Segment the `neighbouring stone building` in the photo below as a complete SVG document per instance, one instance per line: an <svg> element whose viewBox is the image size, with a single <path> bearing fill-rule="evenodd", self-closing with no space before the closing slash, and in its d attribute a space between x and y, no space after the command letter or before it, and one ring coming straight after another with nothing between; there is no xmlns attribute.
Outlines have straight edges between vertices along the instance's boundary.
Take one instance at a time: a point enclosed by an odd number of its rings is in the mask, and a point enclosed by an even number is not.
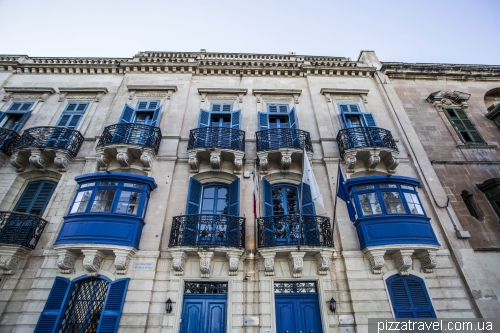
<svg viewBox="0 0 500 333"><path fill-rule="evenodd" d="M326 56L214 53L200 52L141 52L132 58L49 58L14 55L0 55L0 270L0 326L2 332L162 332L183 333L230 332L234 333L367 332L368 318L440 317L445 318L492 318L500 316L500 152L500 66L391 63L380 62L373 51L362 51L358 60ZM303 160L310 161L325 207L316 200L314 182L303 182ZM348 191L356 216L337 195L338 188Z"/></svg>

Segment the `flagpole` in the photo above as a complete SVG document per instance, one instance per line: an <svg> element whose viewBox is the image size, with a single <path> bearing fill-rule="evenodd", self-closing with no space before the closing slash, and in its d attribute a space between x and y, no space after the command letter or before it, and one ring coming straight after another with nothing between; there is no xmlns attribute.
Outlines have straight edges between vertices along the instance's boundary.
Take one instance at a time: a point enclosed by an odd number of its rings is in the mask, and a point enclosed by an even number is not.
<svg viewBox="0 0 500 333"><path fill-rule="evenodd" d="M302 207L303 187L304 167L304 159L306 158L305 154L306 154L305 146L303 147L302 166L301 185L301 187L299 197L299 209L300 213L299 220L299 230L298 247L299 252L300 250L300 241L302 237Z"/></svg>
<svg viewBox="0 0 500 333"><path fill-rule="evenodd" d="M332 226L333 228L336 219L337 201L338 197L338 193L340 174L341 170L340 165L340 158L339 156L337 172L338 170L337 178L335 195L334 208L334 212ZM332 236L333 238L333 235Z"/></svg>

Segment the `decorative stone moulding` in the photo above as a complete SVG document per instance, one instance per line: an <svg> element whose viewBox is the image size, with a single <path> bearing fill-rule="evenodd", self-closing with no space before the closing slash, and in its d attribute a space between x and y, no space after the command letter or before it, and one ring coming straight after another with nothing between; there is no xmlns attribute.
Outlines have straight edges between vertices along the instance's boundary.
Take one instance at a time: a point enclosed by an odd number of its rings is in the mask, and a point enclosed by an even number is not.
<svg viewBox="0 0 500 333"><path fill-rule="evenodd" d="M169 250L172 257L172 269L175 275L181 276L184 275L186 261L190 255L196 255L199 257L200 271L201 278L209 278L211 271L214 257L221 258L223 254L228 259L228 276L237 276L240 261L244 254L244 250L221 247L212 248L208 251L199 251L199 248L195 247L183 247L181 248L172 248Z"/></svg>
<svg viewBox="0 0 500 333"><path fill-rule="evenodd" d="M439 247L431 248L426 248L426 246L412 245L403 245L399 248L393 247L381 247L367 248L363 249L363 252L369 261L371 269L374 274L382 274L383 267L385 266L385 260L384 256L389 253L394 263L394 267L398 270L398 274L402 276L410 275L408 271L413 265L412 256L413 255L420 260L422 269L426 273L432 273L437 265L436 254Z"/></svg>
<svg viewBox="0 0 500 333"><path fill-rule="evenodd" d="M14 151L10 159L10 163L15 167L17 172L22 172L31 164L36 167L37 170L44 171L53 163L54 163L58 172L66 172L74 157L67 151L48 148L41 149L33 148L24 148Z"/></svg>
<svg viewBox="0 0 500 333"><path fill-rule="evenodd" d="M171 252L173 259L172 267L174 271L174 275L184 275L185 262L187 258L187 254L183 251L179 251L171 250Z"/></svg>
<svg viewBox="0 0 500 333"><path fill-rule="evenodd" d="M260 251L260 253L264 260L264 267L265 275L268 276L272 276L275 274L274 267L274 261L276 254L277 253L272 251L270 252L266 252Z"/></svg>
<svg viewBox="0 0 500 333"><path fill-rule="evenodd" d="M433 105L438 111L442 111L443 108L450 107L459 107L467 110L468 106L469 106L467 102L471 96L470 94L458 91L446 91L438 91L429 95L426 101Z"/></svg>
<svg viewBox="0 0 500 333"><path fill-rule="evenodd" d="M21 261L25 259L31 251L31 249L18 245L8 245L2 244L0 247L0 269L2 270L2 274L6 275L10 275L14 274L19 265Z"/></svg>
<svg viewBox="0 0 500 333"><path fill-rule="evenodd" d="M153 161L157 157L153 148L149 148L131 145L119 144L121 145L111 145L100 147L96 149L97 154L96 158L96 162L98 165L100 171L106 171L113 160L117 161L121 169L129 169L135 161L140 161L143 171L150 171Z"/></svg>
<svg viewBox="0 0 500 333"><path fill-rule="evenodd" d="M326 275L330 268L330 259L332 256L332 251L330 250L323 250L315 255L314 258L316 259L318 268L318 274L321 275Z"/></svg>
<svg viewBox="0 0 500 333"><path fill-rule="evenodd" d="M302 275L303 265L303 259L305 255L305 252L290 252L288 257L293 278L300 278Z"/></svg>
<svg viewBox="0 0 500 333"><path fill-rule="evenodd" d="M197 149L193 149L188 151L188 161L191 173L198 173L200 164L204 159L202 155L209 155L208 160L211 170L212 171L217 172L221 171L221 164L223 160L222 155L231 156L232 154L233 172L235 174L241 174L245 152L241 151L228 149L210 148L199 148Z"/></svg>
<svg viewBox="0 0 500 333"><path fill-rule="evenodd" d="M369 93L369 89L345 89L325 88L321 88L320 93L324 95L329 103L333 100L352 100L351 96L358 96L366 104L368 103L366 99L367 94Z"/></svg>
<svg viewBox="0 0 500 333"><path fill-rule="evenodd" d="M271 151L267 151L257 152L257 155L259 159L259 169L261 174L268 174L268 167L270 156L268 156L272 154L279 153L279 163L281 172L285 173L289 172L292 162L292 154L302 154L304 150L296 149L285 148L281 148L276 150ZM313 154L312 152L306 152L307 155L310 161L312 160Z"/></svg>
<svg viewBox="0 0 500 333"><path fill-rule="evenodd" d="M58 256L57 265L62 274L70 274L74 273L76 263L82 252L84 256L83 261L83 266L89 276L96 276L102 267L102 264L107 256L114 255L114 265L116 269L115 274L120 275L126 274L130 260L137 252L137 250L131 247L105 245L99 246L84 244L70 244L72 245L54 246Z"/></svg>
<svg viewBox="0 0 500 333"><path fill-rule="evenodd" d="M369 171L374 171L379 166L380 162L383 162L388 173L395 173L395 171L400 162L398 157L400 153L394 149L378 147L366 147L364 148L359 148L346 150L344 154L344 161L346 162L347 172L350 173L356 172L358 167L357 165L358 161L362 161L365 169Z"/></svg>
<svg viewBox="0 0 500 333"><path fill-rule="evenodd" d="M234 98L235 99L237 98L238 102L243 103L243 96L247 94L248 89L231 88L198 88L198 91L201 96L201 102L205 102L207 98L210 100L225 100ZM227 95L229 96L222 96Z"/></svg>
<svg viewBox="0 0 500 333"><path fill-rule="evenodd" d="M301 94L302 90L298 89L253 89L252 92L257 98L257 103L262 103L267 98L262 96L266 96L273 95L284 96L288 96L286 97L291 103L293 97L293 100L295 104L299 104L299 97Z"/></svg>
<svg viewBox="0 0 500 333"><path fill-rule="evenodd" d="M127 85L127 89L128 89L130 93L129 100L131 100L135 97L140 98L161 99L165 98L169 101L173 93L177 91L177 86L165 85Z"/></svg>
<svg viewBox="0 0 500 333"><path fill-rule="evenodd" d="M47 100L49 96L55 93L54 88L48 87L3 87L6 93L1 101L7 101L12 98L13 99L35 100L39 100L43 102Z"/></svg>
<svg viewBox="0 0 500 333"><path fill-rule="evenodd" d="M65 99L70 100L92 100L96 102L99 102L103 95L108 93L108 89L105 87L77 87L73 88L73 87L68 88L64 87L59 87L58 89L60 93L59 102L63 102Z"/></svg>

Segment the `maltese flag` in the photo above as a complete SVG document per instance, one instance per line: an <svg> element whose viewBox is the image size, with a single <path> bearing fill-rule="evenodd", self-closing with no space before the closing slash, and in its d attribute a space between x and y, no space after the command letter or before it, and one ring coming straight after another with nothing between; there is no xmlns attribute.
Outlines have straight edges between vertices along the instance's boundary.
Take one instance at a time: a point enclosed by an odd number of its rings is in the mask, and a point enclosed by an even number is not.
<svg viewBox="0 0 500 333"><path fill-rule="evenodd" d="M311 166L304 147L303 154L303 173L302 182L309 185L311 190L311 195L314 202L325 208L323 201L323 198L320 192L318 184L316 180Z"/></svg>

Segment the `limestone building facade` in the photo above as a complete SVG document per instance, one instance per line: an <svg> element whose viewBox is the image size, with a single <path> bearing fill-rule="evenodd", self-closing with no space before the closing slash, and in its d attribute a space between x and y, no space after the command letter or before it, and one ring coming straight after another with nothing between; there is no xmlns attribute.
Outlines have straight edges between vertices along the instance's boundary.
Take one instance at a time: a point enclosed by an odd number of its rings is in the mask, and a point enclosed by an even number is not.
<svg viewBox="0 0 500 333"><path fill-rule="evenodd" d="M500 226L500 66L382 63L373 51L362 51L357 61L342 57L296 55L212 53L202 52L141 52L131 58L46 58L17 55L0 55L0 270L0 324L3 332L230 332L234 333L309 332L368 332L368 318L440 317L445 318L492 318L500 315L500 277L499 256ZM303 182L303 160L310 161L325 207L315 201L314 186ZM340 188L348 192L349 206L336 195Z"/></svg>

